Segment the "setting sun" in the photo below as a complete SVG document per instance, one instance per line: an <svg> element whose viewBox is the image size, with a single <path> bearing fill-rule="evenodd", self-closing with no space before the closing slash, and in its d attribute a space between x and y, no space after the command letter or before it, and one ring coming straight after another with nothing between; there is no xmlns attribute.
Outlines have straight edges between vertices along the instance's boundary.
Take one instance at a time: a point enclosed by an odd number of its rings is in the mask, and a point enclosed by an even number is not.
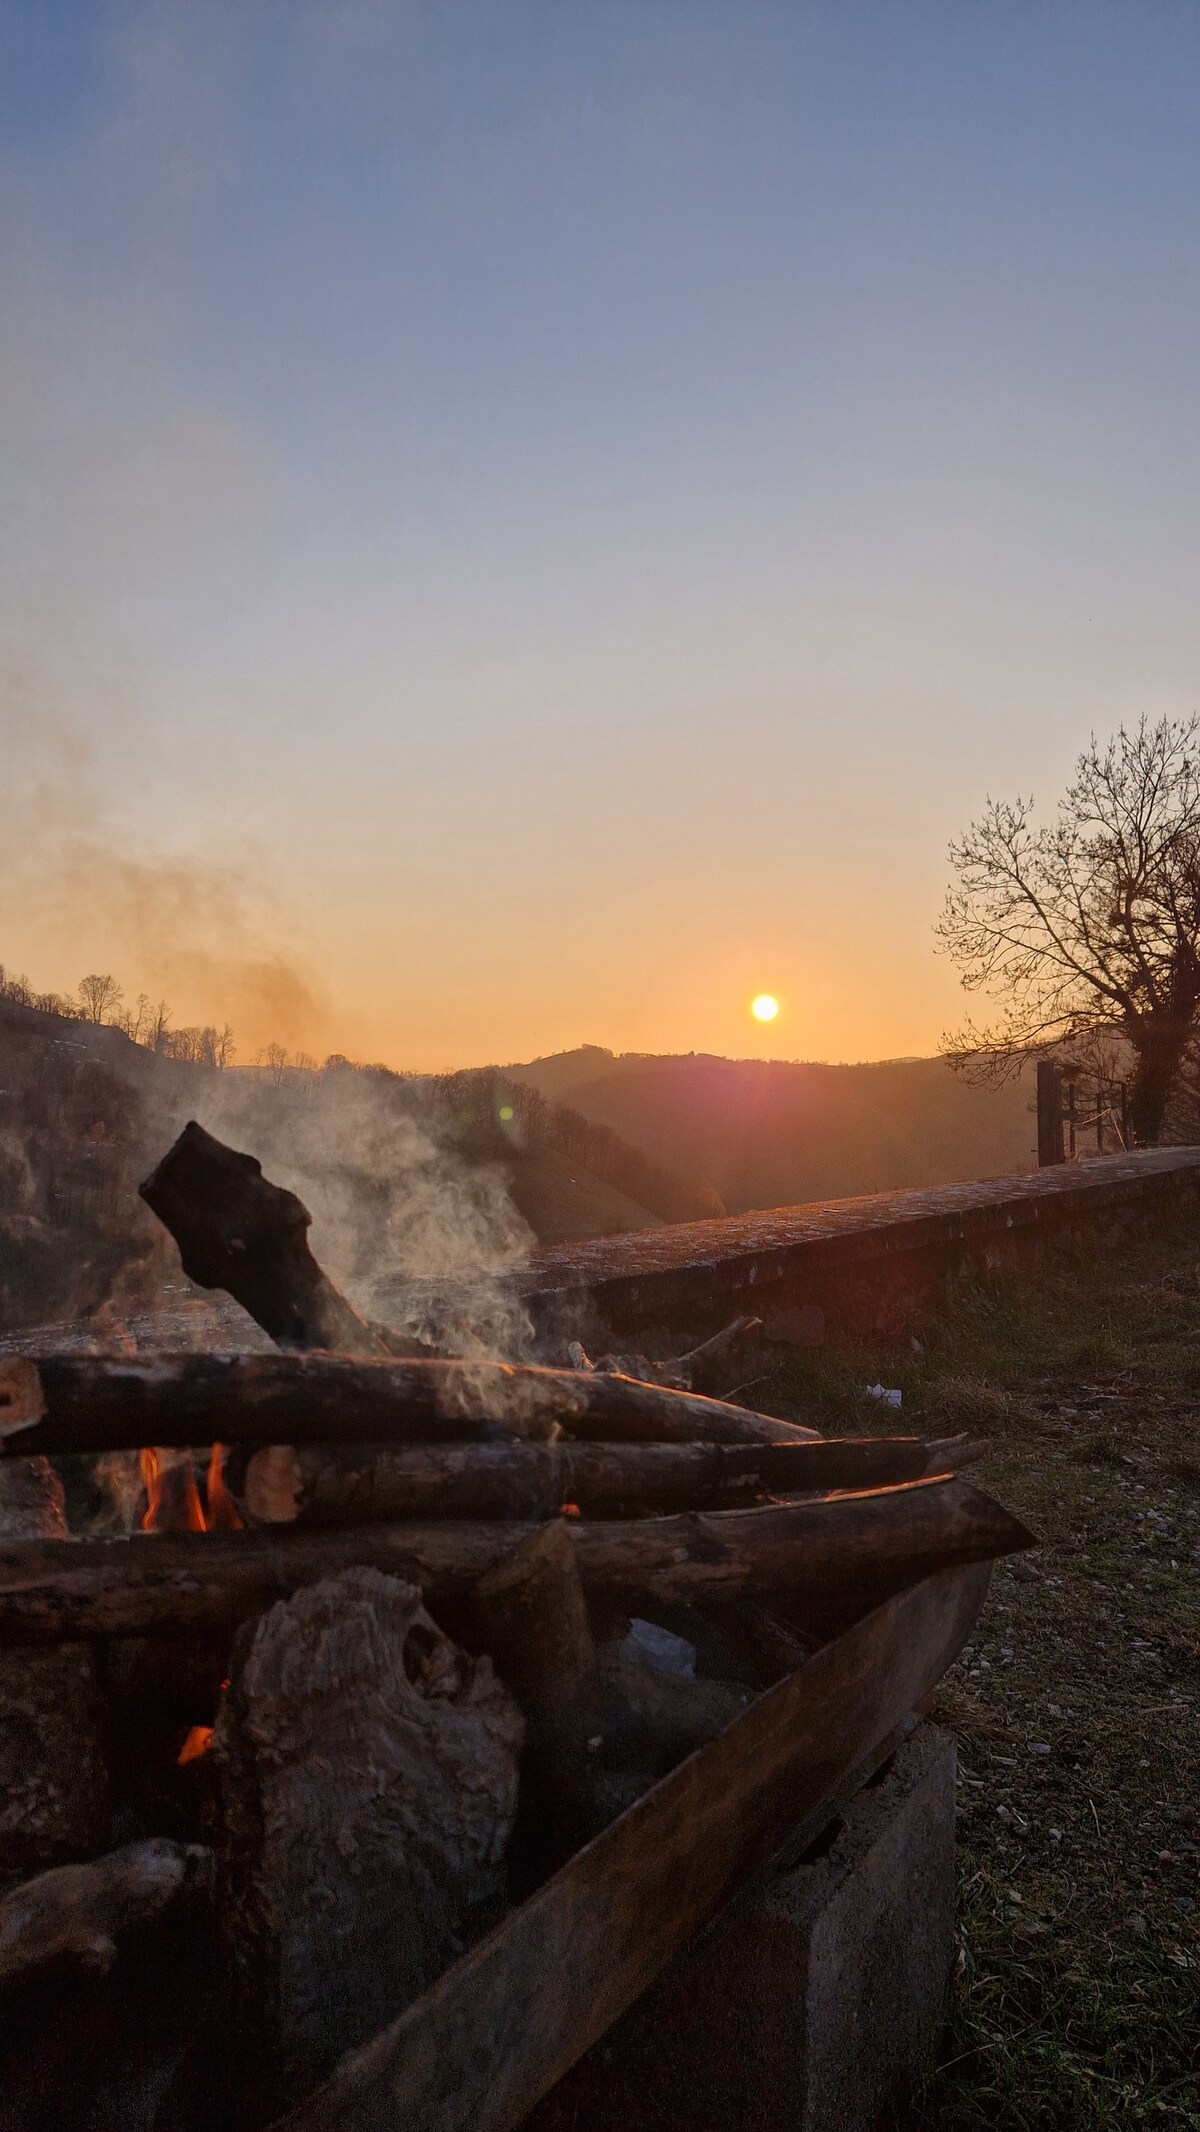
<svg viewBox="0 0 1200 2132"><path fill-rule="evenodd" d="M755 1018L761 1022L773 1021L779 1013L779 1002L773 995L761 994L754 998L751 1007L751 1011Z"/></svg>

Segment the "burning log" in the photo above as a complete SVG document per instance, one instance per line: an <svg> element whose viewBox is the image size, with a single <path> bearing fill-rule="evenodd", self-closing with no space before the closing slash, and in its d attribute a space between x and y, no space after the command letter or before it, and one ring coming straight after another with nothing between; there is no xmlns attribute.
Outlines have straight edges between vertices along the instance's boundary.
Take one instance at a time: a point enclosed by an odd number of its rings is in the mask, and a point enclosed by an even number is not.
<svg viewBox="0 0 1200 2132"><path fill-rule="evenodd" d="M105 1973L116 1959L119 1939L151 1922L189 1894L205 1892L211 1887L212 1852L204 1846L154 1838L132 1844L88 1863L63 1866L45 1873L0 1897L0 1990L10 1990L47 1971L65 1964L77 1964L90 1971Z"/></svg>
<svg viewBox="0 0 1200 2132"><path fill-rule="evenodd" d="M66 1539L68 1532L63 1485L44 1456L22 1456L0 1465L0 1540L22 1538Z"/></svg>
<svg viewBox="0 0 1200 2132"><path fill-rule="evenodd" d="M521 1799L517 1835L521 1880L535 1885L585 1841L590 1831L589 1743L600 1734L600 1709L596 1656L577 1559L565 1523L557 1520L542 1527L481 1578L471 1598L472 1630L482 1648L491 1653L501 1677L521 1707L527 1729L521 1765Z"/></svg>
<svg viewBox="0 0 1200 2132"><path fill-rule="evenodd" d="M100 1688L93 1655L86 1645L66 1642L61 1649L31 1652L0 1651L0 1868L25 1872L99 1849L108 1835L109 1779L102 1739ZM14 1459L0 1463L0 1540L42 1544L48 1553L64 1548L67 1529L62 1485L44 1457Z"/></svg>
<svg viewBox="0 0 1200 2132"><path fill-rule="evenodd" d="M249 1458L239 1494L257 1523L327 1525L393 1518L555 1518L567 1503L586 1515L616 1517L668 1511L748 1506L756 1496L878 1487L956 1468L953 1447L900 1438L832 1440L756 1447L706 1444L627 1445L598 1443L419 1445L393 1450L367 1445L339 1447L278 1445L258 1450Z"/></svg>
<svg viewBox="0 0 1200 2132"><path fill-rule="evenodd" d="M221 1926L235 1992L234 2030L246 2051L248 2070L280 2095L298 2095L423 1990L503 1907L502 1859L516 1809L522 1718L485 1658L471 1659L440 1632L411 1586L360 1567L301 1591L239 1637L213 1740L226 1828Z"/></svg>
<svg viewBox="0 0 1200 2132"><path fill-rule="evenodd" d="M553 1439L562 1431L575 1438L626 1442L775 1444L819 1441L816 1432L730 1404L619 1377L479 1361L361 1359L323 1354L178 1354L144 1359L61 1356L38 1357L33 1377L25 1365L21 1392L14 1394L0 1455L93 1453L146 1446L188 1447L220 1438L225 1444L472 1441L490 1436ZM16 1397L26 1399L30 1419L21 1424Z"/></svg>
<svg viewBox="0 0 1200 2132"><path fill-rule="evenodd" d="M571 1521L568 1527L588 1599L714 1605L770 1593L786 1596L789 1607L863 1599L866 1604L949 1565L992 1559L1036 1544L1027 1528L990 1497L961 1480L936 1477L859 1494L808 1498L785 1505L629 1522ZM354 1565L368 1565L421 1586L431 1604L460 1596L539 1528L526 1523L451 1522L367 1525L334 1530L139 1536L125 1541L36 1542L0 1544L0 1638L13 1643L51 1643L87 1637L234 1623L308 1584Z"/></svg>
<svg viewBox="0 0 1200 2132"><path fill-rule="evenodd" d="M363 1319L323 1272L306 1242L311 1216L297 1195L266 1180L257 1159L231 1149L191 1120L139 1192L175 1239L186 1275L202 1287L226 1289L281 1348L329 1350L362 1355L433 1355L438 1350Z"/></svg>

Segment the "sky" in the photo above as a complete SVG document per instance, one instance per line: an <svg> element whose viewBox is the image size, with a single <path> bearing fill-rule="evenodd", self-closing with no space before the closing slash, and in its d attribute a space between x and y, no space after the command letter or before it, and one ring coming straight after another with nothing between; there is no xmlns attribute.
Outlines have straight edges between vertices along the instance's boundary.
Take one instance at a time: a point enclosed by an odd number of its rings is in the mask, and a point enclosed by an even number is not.
<svg viewBox="0 0 1200 2132"><path fill-rule="evenodd" d="M1091 731L1196 708L1200 657L1200 10L1192 5L759 4L759 0L487 0L0 4L0 962L62 991L96 967L170 1001L179 1020L231 1020L243 1058L269 1039L422 1069L516 1060L590 1041L624 1049L847 1060L931 1052L968 1005L931 932L948 881L947 846L993 794L1054 802ZM782 1003L766 1028L748 1010L764 990Z"/></svg>

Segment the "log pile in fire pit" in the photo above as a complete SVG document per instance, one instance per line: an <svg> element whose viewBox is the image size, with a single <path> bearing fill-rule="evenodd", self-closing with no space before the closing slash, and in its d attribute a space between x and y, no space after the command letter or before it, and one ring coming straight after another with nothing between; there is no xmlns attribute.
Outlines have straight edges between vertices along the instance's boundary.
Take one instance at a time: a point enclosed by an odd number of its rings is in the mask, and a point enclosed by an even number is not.
<svg viewBox="0 0 1200 2132"><path fill-rule="evenodd" d="M79 1479L116 1453L140 1460L146 1530L103 1539L32 1521L0 1531L0 1664L88 1682L79 1740L94 1754L96 1701L105 1702L108 1739L134 1725L144 1749L122 1738L92 1787L117 1838L175 1843L175 1880L195 1892L195 1860L212 1855L210 2011L224 2038L228 2110L255 2124L301 2097L412 2002L513 1904L522 1904L632 1802L834 1637L897 1594L1031 1543L1019 1521L958 1475L983 1446L910 1438L832 1440L698 1390L756 1328L748 1319L666 1365L621 1355L560 1369L449 1357L359 1317L310 1254L306 1209L241 1156L190 1124L142 1191L175 1236L192 1280L228 1289L277 1343L277 1355L25 1356L0 1365L0 1503ZM114 1951L129 1925L127 1876L103 1858L80 1866L85 1938ZM0 1989L37 1990L44 1950L22 1971L19 1934ZM62 1746L48 1724L22 1776L34 1785ZM96 1859L100 1829L72 1823L65 1855ZM57 1916L58 1891L20 1890L19 1914ZM187 2125L187 2083L174 2078L164 2125Z"/></svg>

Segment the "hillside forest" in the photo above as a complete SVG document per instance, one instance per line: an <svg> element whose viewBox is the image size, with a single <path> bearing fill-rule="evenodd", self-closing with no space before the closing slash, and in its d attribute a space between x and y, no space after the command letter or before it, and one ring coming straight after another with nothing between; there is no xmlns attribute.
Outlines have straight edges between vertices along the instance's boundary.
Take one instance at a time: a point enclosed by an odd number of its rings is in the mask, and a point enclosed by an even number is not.
<svg viewBox="0 0 1200 2132"><path fill-rule="evenodd" d="M85 978L77 1000L41 994L0 972L0 1329L105 1311L118 1314L156 1299L172 1276L171 1254L137 1196L137 1186L191 1115L261 1159L268 1174L298 1191L314 1215L314 1243L332 1273L367 1303L402 1284L452 1283L518 1264L537 1245L749 1210L1028 1168L1035 1145L1029 1086L971 1087L935 1058L862 1066L787 1065L701 1056L617 1056L595 1045L527 1063L434 1076L409 1075L332 1056L322 1064L269 1045L252 1064L237 1064L231 1029L172 1029L165 1008L125 1013L112 978Z"/></svg>

